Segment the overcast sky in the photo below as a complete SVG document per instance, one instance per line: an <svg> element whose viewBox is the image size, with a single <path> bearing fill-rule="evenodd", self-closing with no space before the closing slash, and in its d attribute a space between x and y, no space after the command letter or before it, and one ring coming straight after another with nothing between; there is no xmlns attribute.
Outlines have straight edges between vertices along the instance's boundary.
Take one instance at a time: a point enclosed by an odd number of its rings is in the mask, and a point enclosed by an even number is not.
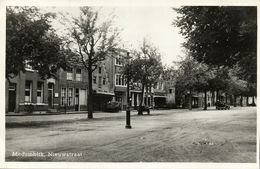
<svg viewBox="0 0 260 169"><path fill-rule="evenodd" d="M178 61L180 58L177 56L182 55L182 48L180 44L184 42L184 38L179 34L179 29L171 24L176 18L177 13L169 7L162 6L162 7L157 6L149 7L137 6L139 7L122 7L103 7L99 10L104 13L100 15L103 17L109 17L112 12L115 16L114 21L116 25L121 29L121 36L123 41L127 46L131 46L137 48L141 43L144 38L146 38L152 42L158 48L162 55L162 63L171 66L173 61ZM51 7L47 8L44 8L45 11L69 13L68 14L76 17L79 13L79 8L73 7ZM56 23L54 27L59 27Z"/></svg>

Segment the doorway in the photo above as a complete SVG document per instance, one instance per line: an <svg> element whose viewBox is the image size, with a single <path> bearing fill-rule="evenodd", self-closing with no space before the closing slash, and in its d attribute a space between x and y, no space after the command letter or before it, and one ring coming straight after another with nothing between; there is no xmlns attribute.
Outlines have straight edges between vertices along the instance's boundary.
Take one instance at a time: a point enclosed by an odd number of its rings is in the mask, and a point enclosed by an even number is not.
<svg viewBox="0 0 260 169"><path fill-rule="evenodd" d="M76 88L75 91L75 111L79 111L79 88Z"/></svg>
<svg viewBox="0 0 260 169"><path fill-rule="evenodd" d="M49 108L53 108L53 99L54 101L53 97L54 93L53 95L54 89L54 84L52 83L48 83L48 106Z"/></svg>
<svg viewBox="0 0 260 169"><path fill-rule="evenodd" d="M8 94L9 98L8 99L8 112L13 112L15 111L16 101L16 84L14 83L9 83Z"/></svg>

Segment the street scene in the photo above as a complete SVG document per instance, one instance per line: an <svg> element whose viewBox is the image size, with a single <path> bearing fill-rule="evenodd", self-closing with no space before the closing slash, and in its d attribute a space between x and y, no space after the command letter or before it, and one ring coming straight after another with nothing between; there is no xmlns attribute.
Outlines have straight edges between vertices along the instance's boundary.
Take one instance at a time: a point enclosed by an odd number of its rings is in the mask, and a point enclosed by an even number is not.
<svg viewBox="0 0 260 169"><path fill-rule="evenodd" d="M108 6L6 6L6 50L5 95L5 128L6 132L5 145L5 162L27 161L66 162L206 162L229 163L257 163L257 153L257 44L257 6L183 6L179 7L163 6L122 6L118 7Z"/></svg>
<svg viewBox="0 0 260 169"><path fill-rule="evenodd" d="M106 162L243 162L256 162L256 108L250 107L238 107L231 110L218 111L220 110L210 109L206 111L196 109L192 111L184 110L174 110L152 111L150 116L146 115L139 117L135 111L131 118L133 126L131 130L127 130L123 127L125 123L125 113L121 112L116 114L93 113L98 117L93 120L86 120L86 114L72 114L63 116L70 116L65 119L58 117L50 118L46 116L42 117L42 121L38 121L30 116L19 117L11 116L7 117L6 152L6 161L59 161ZM40 152L44 154L43 156L29 155L20 155L12 153L22 153L24 152ZM74 157L70 155L62 157L62 153L76 153L81 155Z"/></svg>

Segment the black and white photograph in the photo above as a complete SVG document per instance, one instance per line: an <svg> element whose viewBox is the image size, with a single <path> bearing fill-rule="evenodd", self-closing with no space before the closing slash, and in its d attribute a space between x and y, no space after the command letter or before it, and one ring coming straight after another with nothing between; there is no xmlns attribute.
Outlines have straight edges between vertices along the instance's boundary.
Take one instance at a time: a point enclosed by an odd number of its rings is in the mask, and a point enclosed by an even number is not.
<svg viewBox="0 0 260 169"><path fill-rule="evenodd" d="M3 163L8 164L19 162L18 168L29 162L48 162L49 166L54 162L62 163L71 162L87 164L92 163L98 164L103 162L133 164L187 164L191 166L199 163L208 165L209 169L219 164L248 164L259 168L259 152L257 128L257 51L258 5L238 5L170 5L100 5L86 4L72 5L64 4L55 5L7 5L3 7L5 23L4 30L4 54L1 58L5 77L3 81L4 99L2 109L4 136L0 138L3 143Z"/></svg>

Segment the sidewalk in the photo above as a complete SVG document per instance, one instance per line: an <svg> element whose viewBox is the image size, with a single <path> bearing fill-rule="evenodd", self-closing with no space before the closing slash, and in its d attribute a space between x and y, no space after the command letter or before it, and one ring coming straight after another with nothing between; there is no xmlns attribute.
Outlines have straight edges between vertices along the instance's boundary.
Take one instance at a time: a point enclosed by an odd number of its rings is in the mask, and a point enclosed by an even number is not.
<svg viewBox="0 0 260 169"><path fill-rule="evenodd" d="M87 112L83 112L77 113L69 112L65 114L45 115L41 115L21 116L6 116L6 127L19 127L17 126L28 127L33 126L46 125L56 123L67 123L82 120L92 120L92 119L88 119L88 115ZM98 111L93 113L93 118L94 116L93 120L97 119L106 118L125 117L126 115L126 111L125 110L115 113L111 113ZM171 112L177 113L189 111L188 109L168 109L166 110L151 110L151 115L165 113L173 113ZM135 110L131 110L131 116L135 116L137 115L137 111ZM191 111L194 111L203 110L200 108L198 109L194 109ZM146 113L143 114L146 115Z"/></svg>
<svg viewBox="0 0 260 169"><path fill-rule="evenodd" d="M89 118L87 112L75 113L70 112L70 113L63 114L47 115L40 115L22 116L6 116L6 125L9 126L9 124L21 124L26 123L29 125L28 123L32 124L35 123L45 123L43 124L54 122L65 122L81 120ZM125 111L121 111L116 113L98 112L94 112L93 115L94 118L98 118L113 117L123 116L123 115Z"/></svg>

